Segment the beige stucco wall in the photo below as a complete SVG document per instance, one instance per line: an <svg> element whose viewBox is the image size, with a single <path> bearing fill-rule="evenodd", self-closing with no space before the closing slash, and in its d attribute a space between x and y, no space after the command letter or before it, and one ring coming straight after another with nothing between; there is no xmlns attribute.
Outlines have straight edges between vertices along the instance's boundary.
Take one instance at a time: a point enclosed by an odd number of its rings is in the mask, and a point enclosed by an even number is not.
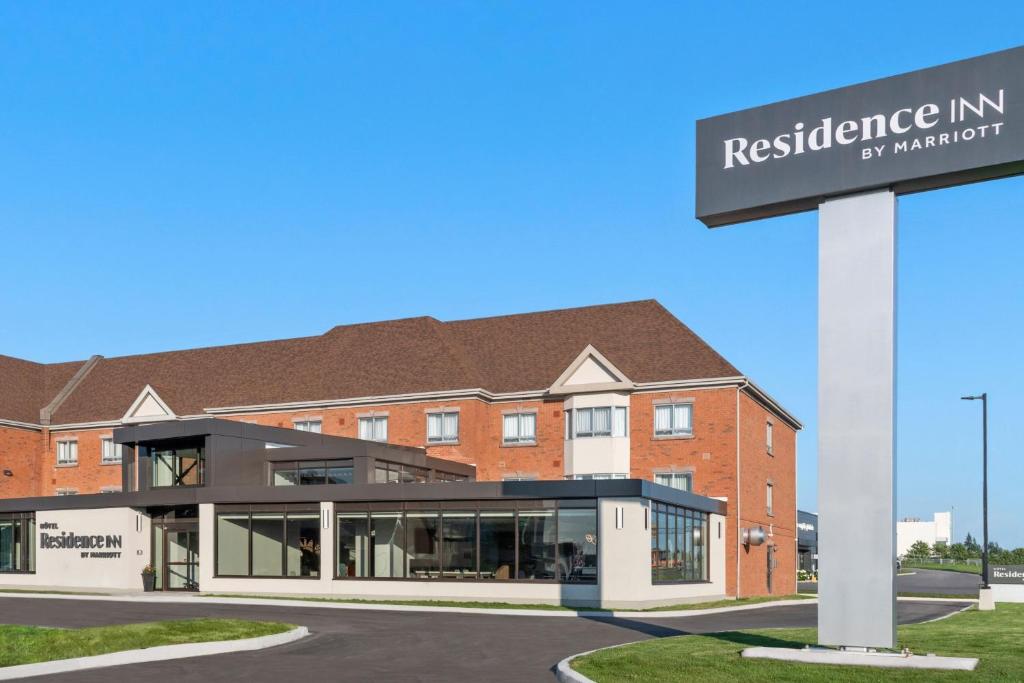
<svg viewBox="0 0 1024 683"><path fill-rule="evenodd" d="M711 515L709 521L709 582L654 585L651 579L651 539L650 524L645 513L650 501L637 498L604 498L599 501L600 543L599 547L600 597L602 606L609 608L637 608L703 601L725 597L725 562L724 529L719 533L720 524L724 524L724 516ZM622 508L622 529L616 529L616 508Z"/></svg>
<svg viewBox="0 0 1024 683"><path fill-rule="evenodd" d="M109 508L89 510L45 511L36 513L36 574L0 574L0 584L16 586L36 586L82 588L103 588L125 590L142 590L141 570L150 560L150 519L130 508ZM63 531L80 536L104 536L104 548L42 548L41 543L43 533L58 537ZM107 535L121 537L121 547L106 547ZM97 556L104 553L120 553L117 557ZM57 528L46 528L53 524Z"/></svg>

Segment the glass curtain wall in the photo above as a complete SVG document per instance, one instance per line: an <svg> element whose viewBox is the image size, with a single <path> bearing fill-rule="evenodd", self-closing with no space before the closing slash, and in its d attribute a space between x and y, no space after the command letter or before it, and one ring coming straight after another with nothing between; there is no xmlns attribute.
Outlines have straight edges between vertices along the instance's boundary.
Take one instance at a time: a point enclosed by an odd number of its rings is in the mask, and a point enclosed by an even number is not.
<svg viewBox="0 0 1024 683"><path fill-rule="evenodd" d="M496 510L492 504L459 503L450 509L442 502L439 510L359 511L355 505L340 504L337 516L337 578L378 578L560 581L566 583L595 583L597 579L597 548L598 538L596 502L592 500L575 500L558 503L520 503Z"/></svg>
<svg viewBox="0 0 1024 683"><path fill-rule="evenodd" d="M35 571L35 518L34 513L22 513L4 514L0 513L0 573L30 573Z"/></svg>
<svg viewBox="0 0 1024 683"><path fill-rule="evenodd" d="M299 578L317 578L320 574L320 506L292 505L286 506L216 506L216 575L221 576L243 576Z"/></svg>
<svg viewBox="0 0 1024 683"><path fill-rule="evenodd" d="M651 553L652 583L686 582L708 582L708 564L707 541L708 517L706 513L661 503L651 502Z"/></svg>
<svg viewBox="0 0 1024 683"><path fill-rule="evenodd" d="M163 447L157 446L148 448L150 457L151 477L151 487L201 486L204 482L204 468L205 462L203 445L199 444Z"/></svg>

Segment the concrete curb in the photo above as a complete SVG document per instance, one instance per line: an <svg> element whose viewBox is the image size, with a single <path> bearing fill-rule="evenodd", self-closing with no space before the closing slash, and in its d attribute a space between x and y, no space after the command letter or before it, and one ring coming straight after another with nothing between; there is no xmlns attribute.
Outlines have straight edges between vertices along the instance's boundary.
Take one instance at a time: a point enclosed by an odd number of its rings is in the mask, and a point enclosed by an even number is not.
<svg viewBox="0 0 1024 683"><path fill-rule="evenodd" d="M146 595L112 595L108 596L34 593L0 593L0 598L82 600L146 603L225 604L272 607L290 607L381 611L474 614L489 615L605 619L628 618L656 619L694 617L739 611L806 604L817 605L817 598L786 600L703 609L662 611L596 610L592 611L457 607L442 607L384 604L353 603L289 599L216 597L191 596L153 597Z"/></svg>
<svg viewBox="0 0 1024 683"><path fill-rule="evenodd" d="M0 680L9 680L64 673L129 664L197 657L263 649L278 646L299 640L309 634L307 627L301 626L283 633L245 639L159 646L148 648L122 651L93 656L58 660L0 668Z"/></svg>

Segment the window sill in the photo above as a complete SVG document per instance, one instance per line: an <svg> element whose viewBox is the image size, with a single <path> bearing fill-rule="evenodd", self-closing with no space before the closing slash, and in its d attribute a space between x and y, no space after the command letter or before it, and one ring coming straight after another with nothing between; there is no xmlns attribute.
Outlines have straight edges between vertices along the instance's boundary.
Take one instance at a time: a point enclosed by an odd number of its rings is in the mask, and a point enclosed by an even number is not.
<svg viewBox="0 0 1024 683"><path fill-rule="evenodd" d="M691 432L690 434L655 435L654 435L652 440L690 440L694 438L694 436Z"/></svg>
<svg viewBox="0 0 1024 683"><path fill-rule="evenodd" d="M460 445L460 441L456 440L457 441L429 441L426 443L426 447L439 446L455 446Z"/></svg>
<svg viewBox="0 0 1024 683"><path fill-rule="evenodd" d="M770 510L766 512L766 515L773 518L775 516L773 511Z"/></svg>
<svg viewBox="0 0 1024 683"><path fill-rule="evenodd" d="M536 441L532 442L510 443L503 442L501 445L502 448L522 448L537 447L538 443Z"/></svg>
<svg viewBox="0 0 1024 683"><path fill-rule="evenodd" d="M71 468L78 467L78 462L73 462L75 463L58 463L54 466L57 468Z"/></svg>
<svg viewBox="0 0 1024 683"><path fill-rule="evenodd" d="M118 466L122 465L122 461L110 461L106 462L102 461L100 463L101 466Z"/></svg>

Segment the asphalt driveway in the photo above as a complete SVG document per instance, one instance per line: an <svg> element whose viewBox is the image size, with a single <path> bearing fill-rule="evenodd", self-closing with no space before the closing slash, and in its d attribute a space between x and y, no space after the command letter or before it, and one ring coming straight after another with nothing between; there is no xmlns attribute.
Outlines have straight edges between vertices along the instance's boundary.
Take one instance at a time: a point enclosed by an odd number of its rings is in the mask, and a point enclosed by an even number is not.
<svg viewBox="0 0 1024 683"><path fill-rule="evenodd" d="M656 637L747 628L814 626L816 615L816 604L782 606L702 616L665 619L614 619L488 615L254 606L205 603L145 603L0 597L0 623L74 627L208 616L280 621L308 626L313 635L298 642L267 650L125 666L45 677L61 681L98 681L125 680L210 682L243 680L249 683L303 680L358 681L553 681L551 667L566 655L605 646ZM900 602L899 617L902 624L927 620L961 609L962 605L933 602Z"/></svg>
<svg viewBox="0 0 1024 683"><path fill-rule="evenodd" d="M908 569L906 574L897 576L897 593L910 593L944 595L970 595L976 598L981 584L981 575L949 571L921 569ZM800 582L799 587L800 592L817 593L817 584L813 582Z"/></svg>

